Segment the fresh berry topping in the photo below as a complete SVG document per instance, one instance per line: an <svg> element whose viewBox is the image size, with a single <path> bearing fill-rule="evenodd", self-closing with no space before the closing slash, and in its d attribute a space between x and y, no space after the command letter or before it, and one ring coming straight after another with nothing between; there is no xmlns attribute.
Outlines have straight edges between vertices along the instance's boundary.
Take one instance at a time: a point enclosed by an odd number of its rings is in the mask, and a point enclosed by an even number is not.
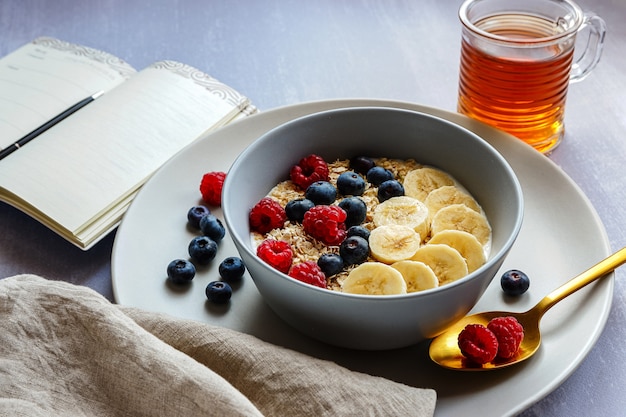
<svg viewBox="0 0 626 417"><path fill-rule="evenodd" d="M312 261L306 261L293 265L290 269L288 275L291 277L308 284L323 288L327 288L326 277L316 262Z"/></svg>
<svg viewBox="0 0 626 417"><path fill-rule="evenodd" d="M359 225L365 221L367 213L367 207L365 202L361 198L357 197L346 197L339 202L338 205L341 208L346 212L347 216L345 224L347 228L354 226Z"/></svg>
<svg viewBox="0 0 626 417"><path fill-rule="evenodd" d="M487 327L496 337L498 341L498 351L497 356L506 359L512 358L517 352L524 337L524 331L523 326L519 323L515 317L509 316L499 317L493 319L488 323Z"/></svg>
<svg viewBox="0 0 626 417"><path fill-rule="evenodd" d="M344 262L342 258L339 254L332 253L328 253L320 256L317 262L318 265L326 277L330 277L339 273L343 270L344 266Z"/></svg>
<svg viewBox="0 0 626 417"><path fill-rule="evenodd" d="M218 269L219 273L223 280L231 282L237 281L241 279L245 272L245 266L243 262L240 258L236 257L228 257L220 263Z"/></svg>
<svg viewBox="0 0 626 417"><path fill-rule="evenodd" d="M290 178L292 181L303 189L305 189L314 182L319 181L328 181L329 177L329 171L327 163L320 156L313 154L301 159L298 164L292 167L290 171Z"/></svg>
<svg viewBox="0 0 626 417"><path fill-rule="evenodd" d="M514 296L518 296L524 293L529 289L530 283L529 277L523 272L519 270L509 270L504 273L501 278L501 286L504 292L508 295Z"/></svg>
<svg viewBox="0 0 626 417"><path fill-rule="evenodd" d="M382 167L376 166L367 171L366 177L367 179L372 185L377 186L381 184L385 181L390 180L394 178L394 176L392 172Z"/></svg>
<svg viewBox="0 0 626 417"><path fill-rule="evenodd" d="M307 188L305 192L305 197L311 201L316 205L329 205L333 203L336 199L337 195L337 190L330 182L326 181L316 181Z"/></svg>
<svg viewBox="0 0 626 417"><path fill-rule="evenodd" d="M343 195L361 196L365 191L366 183L363 177L357 173L352 171L347 171L340 174L337 179L337 190Z"/></svg>
<svg viewBox="0 0 626 417"><path fill-rule="evenodd" d="M361 174L366 175L369 170L375 166L375 162L370 158L362 156L358 156L350 159L349 165L351 169Z"/></svg>
<svg viewBox="0 0 626 417"><path fill-rule="evenodd" d="M498 341L494 333L484 326L479 324L468 324L459 335L458 340L458 345L463 355L478 364L484 364L492 361L496 356L498 352Z"/></svg>
<svg viewBox="0 0 626 417"><path fill-rule="evenodd" d="M217 243L209 237L205 236L199 236L192 239L188 246L188 252L191 258L198 263L205 265L211 262L215 257L217 253L218 247Z"/></svg>
<svg viewBox="0 0 626 417"><path fill-rule="evenodd" d="M187 218L189 225L195 229L199 229L200 227L199 225L201 218L207 215L212 213L210 211L206 206L198 205L199 206L194 206L190 208L187 214Z"/></svg>
<svg viewBox="0 0 626 417"><path fill-rule="evenodd" d="M301 223L303 219L306 212L315 205L312 201L305 198L300 198L289 201L286 205L285 208L286 215L289 220L293 222L297 222Z"/></svg>
<svg viewBox="0 0 626 417"><path fill-rule="evenodd" d="M357 226L352 226L347 229L347 237L354 236L359 236L363 238L368 241L369 241L369 237L371 233L370 230L365 227L360 225L355 225Z"/></svg>
<svg viewBox="0 0 626 417"><path fill-rule="evenodd" d="M284 273L288 273L292 263L293 252L288 242L279 240L267 239L260 244L257 249L257 256L274 268Z"/></svg>
<svg viewBox="0 0 626 417"><path fill-rule="evenodd" d="M368 259L369 253L369 245L367 240L359 236L350 236L345 239L340 246L340 254L346 265L355 265L363 263Z"/></svg>
<svg viewBox="0 0 626 417"><path fill-rule="evenodd" d="M196 270L194 266L190 261L183 259L177 259L170 262L167 267L167 275L171 282L178 285L186 284L190 282L195 276Z"/></svg>
<svg viewBox="0 0 626 417"><path fill-rule="evenodd" d="M221 304L227 303L230 299L232 295L232 289L228 283L220 281L213 281L208 284L205 290L205 293L208 300L214 303Z"/></svg>
<svg viewBox="0 0 626 417"><path fill-rule="evenodd" d="M304 214L303 227L305 232L314 238L330 246L339 246L346 236L345 227L345 222L347 215L344 210L337 206L320 205L312 208Z"/></svg>
<svg viewBox="0 0 626 417"><path fill-rule="evenodd" d="M224 237L226 232L224 227L221 221L214 214L210 214L203 217L200 221L200 229L203 235L208 237L217 243L219 243Z"/></svg>
<svg viewBox="0 0 626 417"><path fill-rule="evenodd" d="M260 233L266 233L273 229L282 228L287 218L285 211L277 201L269 197L264 197L251 209L249 217L251 229Z"/></svg>
<svg viewBox="0 0 626 417"><path fill-rule="evenodd" d="M222 172L209 172L203 175L200 185L200 190L203 200L209 204L215 206L221 206L221 195L224 181L226 177L226 173Z"/></svg>
<svg viewBox="0 0 626 417"><path fill-rule="evenodd" d="M393 197L402 196L406 193L403 186L399 181L395 180L387 180L380 184L378 188L377 195L379 202L383 202Z"/></svg>

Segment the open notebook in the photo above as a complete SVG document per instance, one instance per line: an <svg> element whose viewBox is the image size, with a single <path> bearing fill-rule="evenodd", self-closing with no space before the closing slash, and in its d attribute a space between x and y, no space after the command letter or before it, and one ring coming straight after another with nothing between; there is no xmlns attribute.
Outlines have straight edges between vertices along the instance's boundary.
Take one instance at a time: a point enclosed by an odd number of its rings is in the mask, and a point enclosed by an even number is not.
<svg viewBox="0 0 626 417"><path fill-rule="evenodd" d="M104 92L101 96L0 160L0 200L12 205L36 219L82 249L88 249L117 226L136 193L149 177L172 156L206 132L257 111L246 97L206 74L187 65L171 61L157 62L140 71L108 53L50 38L39 38L0 59L0 150L10 147L20 139L79 102L99 92Z"/></svg>

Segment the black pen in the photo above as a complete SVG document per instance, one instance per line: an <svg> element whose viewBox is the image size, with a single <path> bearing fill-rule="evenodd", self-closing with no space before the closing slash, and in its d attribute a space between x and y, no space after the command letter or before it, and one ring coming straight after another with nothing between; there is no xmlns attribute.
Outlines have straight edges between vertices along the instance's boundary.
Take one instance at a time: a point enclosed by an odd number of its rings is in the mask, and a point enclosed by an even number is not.
<svg viewBox="0 0 626 417"><path fill-rule="evenodd" d="M75 104L39 127L26 135L6 148L0 151L0 160L9 155L32 140L36 137L68 117L80 109L93 101L105 93L102 91L96 93L91 96L86 98Z"/></svg>

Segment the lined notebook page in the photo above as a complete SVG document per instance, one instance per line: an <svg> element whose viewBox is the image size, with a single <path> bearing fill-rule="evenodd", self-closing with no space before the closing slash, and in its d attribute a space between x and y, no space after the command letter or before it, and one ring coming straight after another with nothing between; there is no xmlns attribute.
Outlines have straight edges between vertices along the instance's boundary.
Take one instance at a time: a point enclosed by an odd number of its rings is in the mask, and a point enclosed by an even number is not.
<svg viewBox="0 0 626 417"><path fill-rule="evenodd" d="M79 232L89 225L92 218L103 214L115 204L136 190L148 177L174 154L209 129L226 123L239 113L239 106L245 106L244 102L237 103L213 92L194 79L198 73L189 67L170 63L166 65L156 64L138 73L119 87L109 92L0 162L0 185L29 203L72 231Z"/></svg>
<svg viewBox="0 0 626 417"><path fill-rule="evenodd" d="M99 91L107 91L126 80L135 70L123 61L107 53L49 38L40 38L13 52L0 60L0 149L5 148L79 101Z"/></svg>

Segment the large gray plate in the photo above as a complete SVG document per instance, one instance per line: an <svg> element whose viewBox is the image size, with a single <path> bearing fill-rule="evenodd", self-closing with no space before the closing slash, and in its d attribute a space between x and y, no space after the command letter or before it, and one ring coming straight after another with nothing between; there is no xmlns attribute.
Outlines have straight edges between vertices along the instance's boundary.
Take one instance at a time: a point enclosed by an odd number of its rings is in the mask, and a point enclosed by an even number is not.
<svg viewBox="0 0 626 417"><path fill-rule="evenodd" d="M303 115L334 108L360 106L381 106L406 108L437 115L467 127L482 136L499 150L510 163L520 179L525 197L525 220L520 234L501 271L516 268L526 271L532 279L531 289L526 295L513 302L506 303L496 278L474 310L526 310L559 285L606 257L610 250L606 233L598 216L586 197L567 175L547 158L514 138L454 113L402 102L367 100L336 100L300 104L264 112L226 127L201 139L179 153L152 177L136 197L117 232L112 259L113 291L118 303L219 325L254 335L264 340L336 362L354 370L385 377L417 387L431 387L438 391L437 416L500 416L518 413L553 390L569 376L585 357L597 340L607 320L613 292L613 277L594 284L560 303L547 313L542 322L543 345L535 358L519 366L492 373L458 373L441 369L429 362L426 343L393 352L364 352L339 349L311 340L288 327L265 305L249 276L235 291L229 307L219 308L205 301L204 286L217 277L217 264L199 272L189 289L182 291L170 288L166 283L165 269L170 260L187 256L187 246L194 234L186 228L186 211L199 201L198 185L202 175L209 171L226 171L239 152L261 134L284 122ZM219 258L237 254L232 242L227 237L220 246Z"/></svg>

